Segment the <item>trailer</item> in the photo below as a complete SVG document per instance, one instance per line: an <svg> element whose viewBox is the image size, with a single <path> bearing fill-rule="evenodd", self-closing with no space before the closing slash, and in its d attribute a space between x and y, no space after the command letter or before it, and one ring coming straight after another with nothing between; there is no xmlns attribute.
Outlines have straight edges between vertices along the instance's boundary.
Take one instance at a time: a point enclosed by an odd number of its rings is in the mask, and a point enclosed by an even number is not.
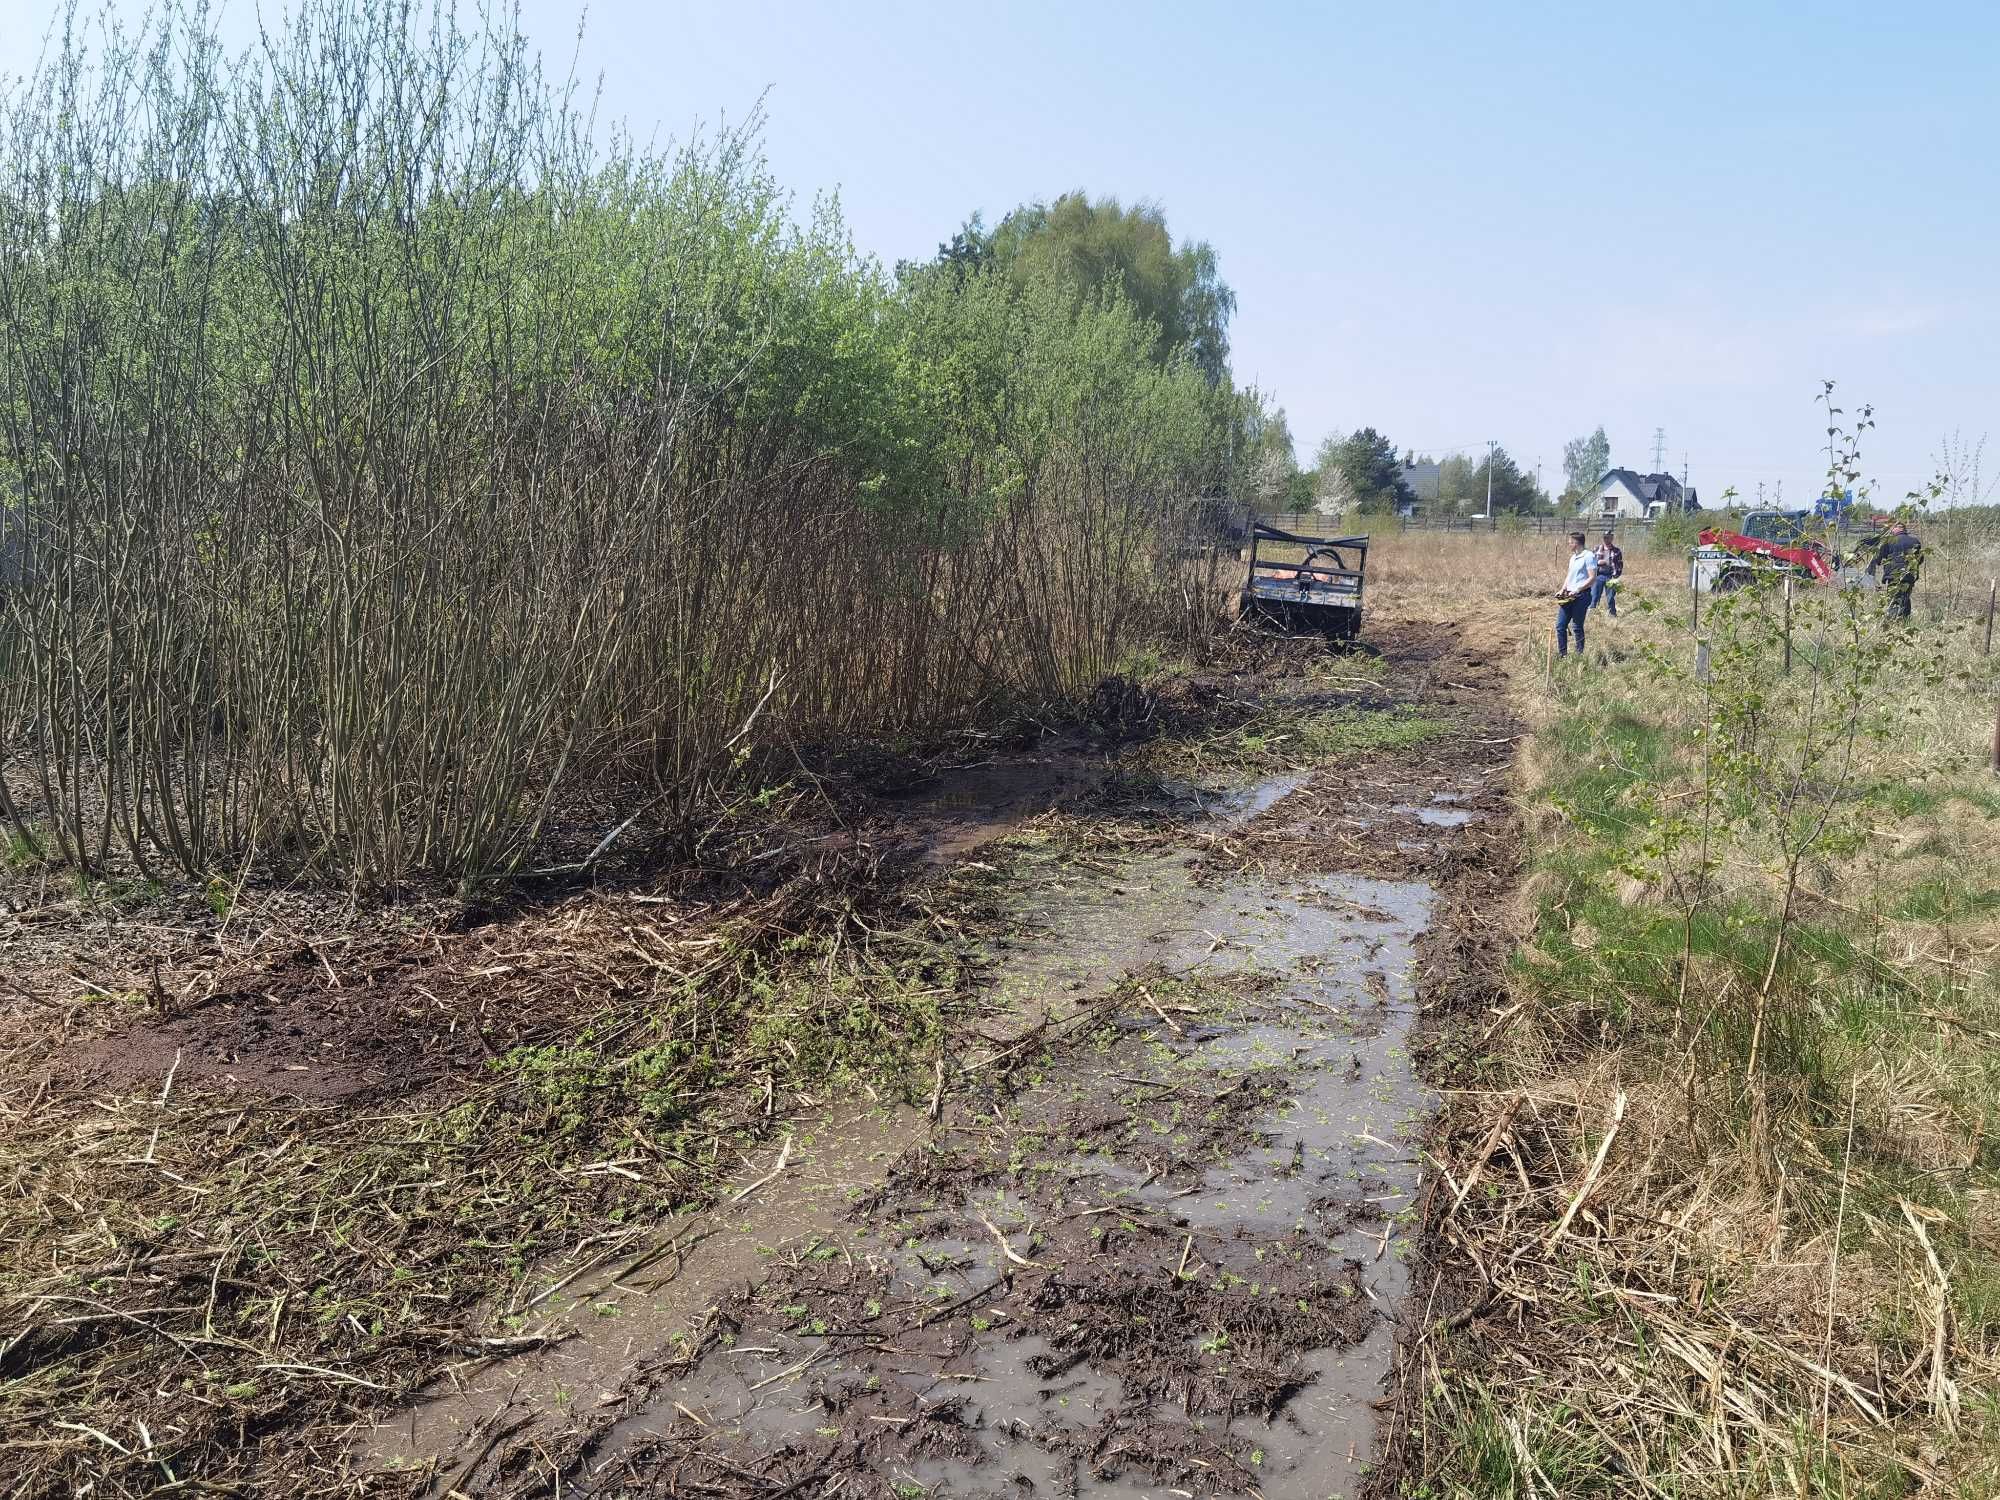
<svg viewBox="0 0 2000 1500"><path fill-rule="evenodd" d="M1242 614L1268 622L1289 633L1316 633L1335 640L1352 640L1358 635L1362 618L1368 536L1332 538L1300 536L1260 522L1251 527L1247 579L1241 595Z"/></svg>

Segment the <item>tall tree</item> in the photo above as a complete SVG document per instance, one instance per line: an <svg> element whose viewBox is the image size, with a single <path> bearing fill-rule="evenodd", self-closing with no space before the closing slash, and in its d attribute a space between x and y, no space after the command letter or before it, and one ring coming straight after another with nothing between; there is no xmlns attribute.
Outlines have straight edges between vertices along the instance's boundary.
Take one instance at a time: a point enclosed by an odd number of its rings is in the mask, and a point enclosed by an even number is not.
<svg viewBox="0 0 2000 1500"><path fill-rule="evenodd" d="M1341 518L1358 509L1358 501L1345 473L1337 463L1325 461L1324 455L1327 444L1337 444L1337 439L1328 438L1322 446L1322 459L1311 476L1313 485L1313 509L1320 514L1332 518Z"/></svg>
<svg viewBox="0 0 2000 1500"><path fill-rule="evenodd" d="M1253 440L1253 457L1249 472L1254 500L1260 510L1292 509L1295 481L1299 473L1294 443L1284 408L1277 407L1264 414Z"/></svg>
<svg viewBox="0 0 2000 1500"><path fill-rule="evenodd" d="M1609 467L1610 450L1605 430L1600 424L1588 437L1580 437L1565 444L1563 460L1566 483L1561 499L1566 506L1573 506L1594 492Z"/></svg>
<svg viewBox="0 0 2000 1500"><path fill-rule="evenodd" d="M1213 384L1225 380L1228 370L1228 325L1237 305L1234 293L1220 277L1214 250L1204 241L1174 244L1160 206L1144 200L1126 208L1114 197L1093 198L1080 190L1012 210L989 234L976 214L940 254L940 263L991 262L1022 285L1047 269L1073 284L1081 297L1099 297L1107 285L1114 286L1160 330L1155 353L1162 361L1184 349Z"/></svg>
<svg viewBox="0 0 2000 1500"><path fill-rule="evenodd" d="M1510 513L1531 514L1540 512L1548 502L1533 480L1504 449L1495 447L1490 458L1492 514ZM1482 461L1473 472L1472 479L1475 494L1483 504L1487 493L1489 461Z"/></svg>
<svg viewBox="0 0 2000 1500"><path fill-rule="evenodd" d="M1368 426L1322 448L1321 469L1330 464L1339 470L1356 507L1363 511L1389 510L1412 497L1403 477L1403 463L1392 440Z"/></svg>
<svg viewBox="0 0 2000 1500"><path fill-rule="evenodd" d="M1477 511L1484 507L1484 489L1479 466L1465 454L1452 454L1441 461L1439 476L1439 505L1454 512Z"/></svg>
<svg viewBox="0 0 2000 1500"><path fill-rule="evenodd" d="M991 264L994 258L992 236L985 228L982 214L975 211L949 242L940 243L934 264L949 268L955 280L962 280L964 276L982 269ZM908 266L898 264L899 277L908 274Z"/></svg>
<svg viewBox="0 0 2000 1500"><path fill-rule="evenodd" d="M1299 472L1294 442L1284 408L1273 402L1268 393L1253 385L1231 392L1228 398L1234 431L1230 438L1232 457L1228 479L1228 493L1265 510L1289 509L1294 476Z"/></svg>

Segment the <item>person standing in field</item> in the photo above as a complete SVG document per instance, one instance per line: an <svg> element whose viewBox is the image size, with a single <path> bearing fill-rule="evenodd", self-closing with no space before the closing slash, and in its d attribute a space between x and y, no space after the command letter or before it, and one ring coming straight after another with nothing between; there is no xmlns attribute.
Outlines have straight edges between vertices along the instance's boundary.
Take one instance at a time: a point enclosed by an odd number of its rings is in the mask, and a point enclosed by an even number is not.
<svg viewBox="0 0 2000 1500"><path fill-rule="evenodd" d="M1573 631L1577 653L1581 656L1585 643L1585 620L1597 574L1597 556L1586 548L1586 537L1582 531L1570 532L1571 549L1562 589L1557 595L1556 642L1558 655L1567 656L1569 649L1567 633Z"/></svg>
<svg viewBox="0 0 2000 1500"><path fill-rule="evenodd" d="M1623 566L1622 550L1616 545L1613 531L1608 529L1603 532L1600 544L1595 550L1596 573L1592 586L1590 602L1592 606L1602 602L1607 604L1609 617L1617 618L1616 600L1618 580L1622 578Z"/></svg>
<svg viewBox="0 0 2000 1500"><path fill-rule="evenodd" d="M1922 548L1918 539L1910 534L1904 521L1893 523L1889 536L1874 548L1868 569L1869 573L1878 573L1882 584L1888 591L1887 613L1890 618L1906 620L1910 618L1912 597L1922 562Z"/></svg>

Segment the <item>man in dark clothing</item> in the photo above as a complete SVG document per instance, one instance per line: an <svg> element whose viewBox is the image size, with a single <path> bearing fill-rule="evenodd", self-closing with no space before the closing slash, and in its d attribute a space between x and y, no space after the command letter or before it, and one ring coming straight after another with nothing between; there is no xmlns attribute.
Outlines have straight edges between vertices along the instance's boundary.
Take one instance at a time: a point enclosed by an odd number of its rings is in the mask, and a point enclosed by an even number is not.
<svg viewBox="0 0 2000 1500"><path fill-rule="evenodd" d="M1595 549L1596 571L1590 597L1591 606L1606 602L1610 618L1617 618L1616 600L1618 580L1622 577L1623 565L1622 550L1616 545L1613 530L1603 531L1601 544Z"/></svg>
<svg viewBox="0 0 2000 1500"><path fill-rule="evenodd" d="M1878 574L1889 595L1887 611L1890 617L1907 620L1911 614L1912 595L1922 563L1922 548L1918 539L1910 534L1905 523L1898 521L1892 526L1890 534L1874 549L1868 571Z"/></svg>

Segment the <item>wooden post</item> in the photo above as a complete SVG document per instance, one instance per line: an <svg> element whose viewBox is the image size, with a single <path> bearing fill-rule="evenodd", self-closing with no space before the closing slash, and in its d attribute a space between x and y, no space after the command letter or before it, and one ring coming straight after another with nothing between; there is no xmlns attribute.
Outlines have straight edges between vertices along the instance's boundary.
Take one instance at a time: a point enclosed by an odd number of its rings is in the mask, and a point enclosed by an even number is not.
<svg viewBox="0 0 2000 1500"><path fill-rule="evenodd" d="M2000 578L1989 583L1989 598L1986 613L1983 655L1991 655L1994 631L1996 598L2000 598Z"/></svg>
<svg viewBox="0 0 2000 1500"><path fill-rule="evenodd" d="M1782 675L1789 675L1792 661L1792 639L1791 624L1793 581L1793 575L1787 573L1784 579L1783 618L1783 658Z"/></svg>

